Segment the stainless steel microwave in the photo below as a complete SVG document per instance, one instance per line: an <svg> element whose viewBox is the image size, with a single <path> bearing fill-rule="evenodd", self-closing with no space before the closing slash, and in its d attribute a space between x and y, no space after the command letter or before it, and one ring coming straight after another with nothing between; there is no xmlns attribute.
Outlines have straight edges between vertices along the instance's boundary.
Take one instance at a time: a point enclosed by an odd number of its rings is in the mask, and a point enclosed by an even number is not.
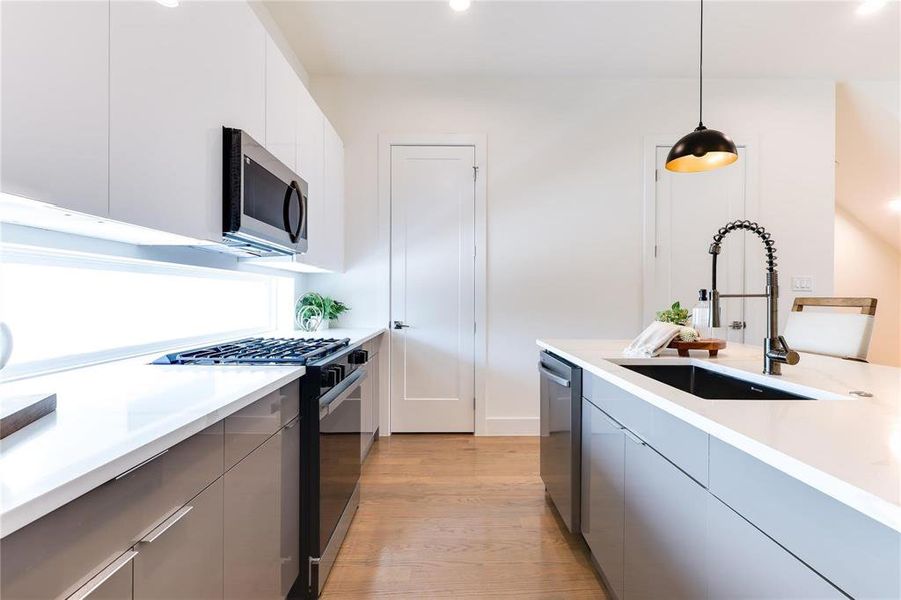
<svg viewBox="0 0 901 600"><path fill-rule="evenodd" d="M223 127L223 242L235 249L257 256L287 255L306 252L308 244L308 183L242 130Z"/></svg>

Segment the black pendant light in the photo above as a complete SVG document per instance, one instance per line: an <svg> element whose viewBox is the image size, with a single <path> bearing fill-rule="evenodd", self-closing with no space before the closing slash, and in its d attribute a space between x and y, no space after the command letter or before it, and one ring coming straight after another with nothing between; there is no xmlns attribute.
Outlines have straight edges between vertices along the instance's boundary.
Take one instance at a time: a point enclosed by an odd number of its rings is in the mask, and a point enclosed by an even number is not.
<svg viewBox="0 0 901 600"><path fill-rule="evenodd" d="M706 128L702 121L703 97L703 0L700 0L700 48L699 71L699 124L695 130L681 138L670 150L665 166L667 170L675 172L700 172L713 170L734 163L738 158L736 146L730 137L719 131Z"/></svg>

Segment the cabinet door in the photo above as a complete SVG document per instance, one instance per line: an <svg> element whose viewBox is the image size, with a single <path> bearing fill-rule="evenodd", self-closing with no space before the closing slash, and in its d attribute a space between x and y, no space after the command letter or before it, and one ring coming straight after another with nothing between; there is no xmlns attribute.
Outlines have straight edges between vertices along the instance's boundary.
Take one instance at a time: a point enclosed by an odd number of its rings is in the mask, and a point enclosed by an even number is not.
<svg viewBox="0 0 901 600"><path fill-rule="evenodd" d="M625 435L620 427L609 417L588 401L583 399L582 404L582 478L581 531L594 557L611 587L618 597L623 598L623 565L625 509L624 501L625 487Z"/></svg>
<svg viewBox="0 0 901 600"><path fill-rule="evenodd" d="M298 92L301 84L294 70L271 38L267 37L266 44L266 126L265 147L277 158L296 171L296 141Z"/></svg>
<svg viewBox="0 0 901 600"><path fill-rule="evenodd" d="M630 600L644 599L657 600L661 598L695 600L706 597L705 553L706 505L707 491L651 448L624 429L628 437L625 449L624 597Z"/></svg>
<svg viewBox="0 0 901 600"><path fill-rule="evenodd" d="M219 478L141 540L136 547L139 553L134 560L134 600L184 599L188 600L221 599L223 594L223 482Z"/></svg>
<svg viewBox="0 0 901 600"><path fill-rule="evenodd" d="M344 270L344 236L345 202L344 193L344 149L342 141L330 122L325 119L324 128L324 162L323 166L324 206L321 227L326 231L324 253L321 266L331 271L340 272Z"/></svg>
<svg viewBox="0 0 901 600"><path fill-rule="evenodd" d="M279 599L285 598L299 573L300 456L299 451L299 429L296 419L247 456L225 474L225 598L254 600Z"/></svg>
<svg viewBox="0 0 901 600"><path fill-rule="evenodd" d="M809 568L712 495L707 494L708 534L708 592L710 598L760 600L845 598L838 590Z"/></svg>
<svg viewBox="0 0 901 600"><path fill-rule="evenodd" d="M325 255L326 233L321 226L324 207L323 188L324 116L308 91L302 84L298 84L297 149L297 171L308 184L309 209L308 236L308 249L306 253L296 256L297 262L313 266L320 266Z"/></svg>
<svg viewBox="0 0 901 600"><path fill-rule="evenodd" d="M373 441L374 429L373 411L374 397L373 393L375 381L373 371L378 368L371 356L366 365L368 376L362 384L361 389L361 460L366 458Z"/></svg>
<svg viewBox="0 0 901 600"><path fill-rule="evenodd" d="M175 10L152 1L115 1L110 10L110 215L115 219L203 240L222 241L222 126L241 128L261 143L265 143L265 96L266 32L250 6L244 2L182 2Z"/></svg>
<svg viewBox="0 0 901 600"><path fill-rule="evenodd" d="M2 191L100 216L108 215L109 103L109 2L85 1L81 2L3 2L0 17L2 24L2 124Z"/></svg>
<svg viewBox="0 0 901 600"><path fill-rule="evenodd" d="M380 406L380 400L381 396L380 391L381 382L380 371L381 365L378 353L374 344L374 354L370 354L370 367L369 372L371 380L372 396L372 417L371 428L373 441L375 441L375 435L379 430ZM376 344L380 342L376 339Z"/></svg>

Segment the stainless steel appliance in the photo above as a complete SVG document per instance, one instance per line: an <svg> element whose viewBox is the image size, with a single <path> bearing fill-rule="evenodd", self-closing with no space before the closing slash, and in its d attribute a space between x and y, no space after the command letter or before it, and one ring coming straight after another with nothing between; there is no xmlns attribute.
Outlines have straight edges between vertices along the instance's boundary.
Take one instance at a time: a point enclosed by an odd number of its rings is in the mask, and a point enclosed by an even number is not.
<svg viewBox="0 0 901 600"><path fill-rule="evenodd" d="M245 132L241 130L223 127L223 240L226 245L254 256L273 256L300 253L307 251L308 195L307 182L276 158Z"/></svg>
<svg viewBox="0 0 901 600"><path fill-rule="evenodd" d="M540 473L549 497L566 526L573 533L580 533L581 475L581 415L582 369L548 352L542 351L538 366L540 377Z"/></svg>
<svg viewBox="0 0 901 600"><path fill-rule="evenodd" d="M307 473L307 510L309 514L306 545L308 561L307 595L315 599L321 592L359 504L359 480L362 461L360 451L362 436L361 412L364 386L368 373L365 366L369 354L359 348L332 358L325 364L308 366L306 377L302 380L301 409L302 422L302 438L311 442L305 446Z"/></svg>
<svg viewBox="0 0 901 600"><path fill-rule="evenodd" d="M188 365L303 365L306 371L300 381L301 527L301 573L290 593L290 598L317 598L324 584L359 504L359 482L361 466L361 445L364 435L361 420L362 401L367 374L368 352L349 347L349 339L246 338L240 340L168 354L156 360L155 364Z"/></svg>

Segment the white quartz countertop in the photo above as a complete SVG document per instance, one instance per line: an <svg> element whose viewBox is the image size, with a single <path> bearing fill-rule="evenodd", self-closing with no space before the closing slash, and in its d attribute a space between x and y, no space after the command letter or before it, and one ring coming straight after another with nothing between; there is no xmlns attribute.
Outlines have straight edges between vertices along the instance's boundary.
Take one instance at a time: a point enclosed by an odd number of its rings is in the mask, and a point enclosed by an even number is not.
<svg viewBox="0 0 901 600"><path fill-rule="evenodd" d="M165 353L161 351L149 355L0 384L0 399L35 393L57 393L57 410L0 441L0 538L9 534L246 406L304 374L304 366L208 366L152 365L151 361ZM353 347L378 336L384 329L332 329L312 334L297 332L273 332L261 335L285 337L349 337Z"/></svg>
<svg viewBox="0 0 901 600"><path fill-rule="evenodd" d="M666 350L659 358L624 358L621 353L629 340L538 340L538 345L692 425L890 527L901 532L901 369L802 353L801 362L795 366L782 365L782 376L763 376L761 348L732 343L713 360L693 351L691 358L679 358L674 350ZM814 401L709 400L700 398L623 368L621 364L688 364L692 363L808 397ZM853 390L874 394L867 398L848 395Z"/></svg>

